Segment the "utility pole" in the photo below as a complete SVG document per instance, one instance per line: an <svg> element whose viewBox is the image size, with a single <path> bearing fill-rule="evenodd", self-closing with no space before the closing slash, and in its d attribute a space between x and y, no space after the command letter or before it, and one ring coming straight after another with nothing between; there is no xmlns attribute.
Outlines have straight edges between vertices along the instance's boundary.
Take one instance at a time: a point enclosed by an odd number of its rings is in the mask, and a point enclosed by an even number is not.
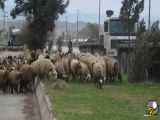
<svg viewBox="0 0 160 120"><path fill-rule="evenodd" d="M78 43L79 33L78 35L79 29L79 10L77 8L77 28L76 26L77 32L77 41Z"/></svg>
<svg viewBox="0 0 160 120"><path fill-rule="evenodd" d="M101 0L99 0L99 21L98 19L99 23L99 34L98 39L100 42L100 34L101 22Z"/></svg>
<svg viewBox="0 0 160 120"><path fill-rule="evenodd" d="M6 28L5 30L6 26L6 13L4 9L3 11L3 29L5 32Z"/></svg>
<svg viewBox="0 0 160 120"><path fill-rule="evenodd" d="M65 19L66 31L66 36L65 34L66 38L65 38L67 42L68 38L68 19L66 15Z"/></svg>
<svg viewBox="0 0 160 120"><path fill-rule="evenodd" d="M149 10L148 23L148 30L152 29L151 28L151 0L149 0Z"/></svg>

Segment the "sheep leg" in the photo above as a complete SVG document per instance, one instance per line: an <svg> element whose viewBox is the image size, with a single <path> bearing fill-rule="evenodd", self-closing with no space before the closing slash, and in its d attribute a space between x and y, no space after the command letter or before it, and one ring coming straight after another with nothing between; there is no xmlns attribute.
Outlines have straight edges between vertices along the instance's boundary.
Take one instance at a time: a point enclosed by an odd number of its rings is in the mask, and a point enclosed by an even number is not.
<svg viewBox="0 0 160 120"><path fill-rule="evenodd" d="M23 93L24 92L23 85L24 85L22 81L20 83L20 91L18 92Z"/></svg>
<svg viewBox="0 0 160 120"><path fill-rule="evenodd" d="M15 95L17 92L17 85L13 85L13 94Z"/></svg>
<svg viewBox="0 0 160 120"><path fill-rule="evenodd" d="M4 85L2 87L3 94L7 93L6 92L6 89Z"/></svg>
<svg viewBox="0 0 160 120"><path fill-rule="evenodd" d="M122 77L121 73L118 73L118 79L120 82L121 84L122 82Z"/></svg>
<svg viewBox="0 0 160 120"><path fill-rule="evenodd" d="M17 95L18 93L18 85L19 84L15 85L15 90L14 88L15 92L14 94Z"/></svg>
<svg viewBox="0 0 160 120"><path fill-rule="evenodd" d="M99 88L102 89L103 81L101 78L98 80Z"/></svg>
<svg viewBox="0 0 160 120"><path fill-rule="evenodd" d="M14 86L12 84L11 89L11 94L14 94Z"/></svg>

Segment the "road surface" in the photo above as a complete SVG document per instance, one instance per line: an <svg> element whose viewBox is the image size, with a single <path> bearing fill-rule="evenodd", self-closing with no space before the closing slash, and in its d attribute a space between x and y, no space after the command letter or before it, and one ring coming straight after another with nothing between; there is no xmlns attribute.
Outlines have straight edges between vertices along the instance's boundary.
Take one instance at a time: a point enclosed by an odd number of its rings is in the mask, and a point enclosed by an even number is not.
<svg viewBox="0 0 160 120"><path fill-rule="evenodd" d="M32 96L34 95L25 95L27 96L23 95L2 95L1 93L0 98L0 120L40 120L39 115L39 114L36 103L35 97Z"/></svg>

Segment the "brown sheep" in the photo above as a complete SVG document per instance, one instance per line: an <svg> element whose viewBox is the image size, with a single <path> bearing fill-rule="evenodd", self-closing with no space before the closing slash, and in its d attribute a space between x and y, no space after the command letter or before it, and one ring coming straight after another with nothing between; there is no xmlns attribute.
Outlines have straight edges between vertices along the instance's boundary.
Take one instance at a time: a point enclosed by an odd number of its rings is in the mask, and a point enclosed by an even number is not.
<svg viewBox="0 0 160 120"><path fill-rule="evenodd" d="M58 76L57 77L61 79L62 78L64 78L66 74L63 63L62 59L58 61L55 63L55 66L57 73Z"/></svg>
<svg viewBox="0 0 160 120"><path fill-rule="evenodd" d="M8 71L6 70L0 70L0 90L1 90L5 93L8 87Z"/></svg>
<svg viewBox="0 0 160 120"><path fill-rule="evenodd" d="M91 75L88 67L87 64L86 64L82 62L80 62L80 66L81 66L78 70L78 72L80 79L81 80L85 82L89 82L91 79Z"/></svg>
<svg viewBox="0 0 160 120"><path fill-rule="evenodd" d="M58 73L59 78L65 78L69 79L69 77L71 74L72 73L71 68L71 60L75 57L70 54L69 55L63 56L60 58L59 59L55 64L56 68L56 69Z"/></svg>
<svg viewBox="0 0 160 120"><path fill-rule="evenodd" d="M83 54L79 56L79 60L85 63L88 67L90 71L91 75L92 76L93 76L92 73L93 69L92 71L93 67L92 69L93 66L92 65L97 62L97 58L94 56L90 54Z"/></svg>
<svg viewBox="0 0 160 120"><path fill-rule="evenodd" d="M35 75L32 67L30 66L32 65L24 64L20 69L21 74L22 74L21 86L21 90L22 92L27 91L33 91L34 89L34 79Z"/></svg>
<svg viewBox="0 0 160 120"><path fill-rule="evenodd" d="M93 63L92 67L93 65L92 69L93 67L93 71L92 75L93 73L93 78L95 83L97 86L97 87L101 89L102 88L102 84L104 84L105 76L105 71L102 63L100 62L95 62L97 63Z"/></svg>
<svg viewBox="0 0 160 120"><path fill-rule="evenodd" d="M51 75L55 77L57 77L57 74L56 69L52 62L48 59L42 58L43 59L39 59L32 63L31 66L33 69L34 74L40 79L38 80L41 80L47 78L48 80L49 75Z"/></svg>
<svg viewBox="0 0 160 120"><path fill-rule="evenodd" d="M77 59L72 59L70 65L71 73L72 77L71 75L72 78L76 78L76 77L78 74L78 68L79 70L81 66L80 65L80 61Z"/></svg>
<svg viewBox="0 0 160 120"><path fill-rule="evenodd" d="M117 76L120 81L121 83L121 75L119 66L118 61L112 58L110 58L106 56L104 58L106 65L106 77L108 81L109 82L113 81Z"/></svg>
<svg viewBox="0 0 160 120"><path fill-rule="evenodd" d="M8 80L10 91L12 94L17 93L21 92L20 91L20 82L22 78L21 75L22 75L21 72L20 72L16 70L12 70L14 71L9 72L8 76Z"/></svg>
<svg viewBox="0 0 160 120"><path fill-rule="evenodd" d="M70 66L71 60L72 58L68 56L63 58L62 59L63 65L65 73L68 75L70 75L71 71Z"/></svg>
<svg viewBox="0 0 160 120"><path fill-rule="evenodd" d="M114 78L118 79L120 83L121 81L122 83L122 76L120 70L120 66L118 62L115 62L113 68L113 72Z"/></svg>

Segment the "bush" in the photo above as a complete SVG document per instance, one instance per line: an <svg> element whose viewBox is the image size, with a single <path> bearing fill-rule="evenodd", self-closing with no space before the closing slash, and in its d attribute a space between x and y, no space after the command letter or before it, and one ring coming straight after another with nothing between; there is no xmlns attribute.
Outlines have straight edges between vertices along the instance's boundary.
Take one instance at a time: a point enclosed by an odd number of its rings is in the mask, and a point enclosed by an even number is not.
<svg viewBox="0 0 160 120"><path fill-rule="evenodd" d="M160 41L160 32L145 32L145 33L141 35L138 37L135 50L132 56L135 59L130 63L132 63L130 72L129 77L130 82L142 82L149 79L151 80L151 77L149 77L151 74L150 70L151 68L153 73L154 71L154 62L159 61L160 61L159 55L158 54L160 50L160 47L156 45L158 45Z"/></svg>

